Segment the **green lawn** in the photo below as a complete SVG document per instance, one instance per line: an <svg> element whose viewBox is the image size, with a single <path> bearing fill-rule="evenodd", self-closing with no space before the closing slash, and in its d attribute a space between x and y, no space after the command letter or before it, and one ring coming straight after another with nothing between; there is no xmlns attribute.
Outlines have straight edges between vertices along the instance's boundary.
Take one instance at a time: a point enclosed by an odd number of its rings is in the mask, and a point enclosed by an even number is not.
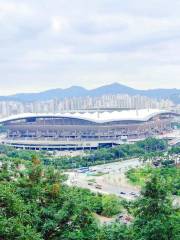
<svg viewBox="0 0 180 240"><path fill-rule="evenodd" d="M127 177L131 183L135 185L144 186L145 182L150 178L153 173L155 173L160 176L163 176L168 182L172 190L172 193L180 196L180 168L174 167L168 167L156 168L149 166L144 167L135 169L133 169L129 170L126 174Z"/></svg>

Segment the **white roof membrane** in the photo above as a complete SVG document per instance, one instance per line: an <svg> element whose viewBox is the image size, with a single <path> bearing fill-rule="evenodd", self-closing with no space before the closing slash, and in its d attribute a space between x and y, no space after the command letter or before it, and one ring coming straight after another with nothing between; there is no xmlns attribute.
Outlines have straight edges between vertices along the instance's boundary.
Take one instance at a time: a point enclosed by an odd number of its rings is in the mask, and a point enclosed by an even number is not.
<svg viewBox="0 0 180 240"><path fill-rule="evenodd" d="M108 111L102 112L86 112L82 113L78 112L74 113L57 113L59 114L48 113L40 114L28 113L16 115L5 118L0 119L0 123L4 123L4 122L33 117L43 117L41 118L49 117L56 118L61 117L74 118L91 121L93 122L100 123L110 122L117 121L147 121L154 116L165 113L169 113L169 111L156 109L142 109L140 110L126 110L120 111L106 112Z"/></svg>

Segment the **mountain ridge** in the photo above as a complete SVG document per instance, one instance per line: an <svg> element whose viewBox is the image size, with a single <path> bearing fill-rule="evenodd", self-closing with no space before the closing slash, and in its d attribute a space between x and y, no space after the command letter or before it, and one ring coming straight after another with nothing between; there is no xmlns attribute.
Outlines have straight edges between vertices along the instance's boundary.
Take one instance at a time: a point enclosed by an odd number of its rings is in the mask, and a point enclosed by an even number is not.
<svg viewBox="0 0 180 240"><path fill-rule="evenodd" d="M113 94L127 94L132 96L135 95L139 95L146 96L151 98L164 99L169 99L173 101L175 103L180 103L180 89L173 88L171 89L167 89L159 88L155 89L141 90L137 89L118 83L114 83L108 85L100 86L100 87L89 90L83 87L79 86L72 86L68 88L64 89L60 88L52 89L36 93L20 93L12 95L6 96L0 96L0 100L9 101L11 100L14 101L30 102L37 101L45 101L53 99L59 99L61 100L65 98L78 97L86 97L84 96L96 97L104 95Z"/></svg>

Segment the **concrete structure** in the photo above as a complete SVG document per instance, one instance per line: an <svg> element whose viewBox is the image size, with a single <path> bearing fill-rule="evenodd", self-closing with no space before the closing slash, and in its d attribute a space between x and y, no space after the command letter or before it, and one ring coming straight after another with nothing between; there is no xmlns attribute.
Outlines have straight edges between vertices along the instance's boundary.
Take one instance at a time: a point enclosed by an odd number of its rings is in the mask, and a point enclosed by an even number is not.
<svg viewBox="0 0 180 240"><path fill-rule="evenodd" d="M18 148L52 150L68 150L94 149L103 146L111 146L119 144L125 141L131 141L157 135L161 135L170 131L171 131L171 123L176 115L178 114L167 111L154 109L145 109L141 110L137 110L105 112L90 112L55 114L24 114L2 119L0 121L7 129L7 134L6 139L2 142L5 144L12 145Z"/></svg>

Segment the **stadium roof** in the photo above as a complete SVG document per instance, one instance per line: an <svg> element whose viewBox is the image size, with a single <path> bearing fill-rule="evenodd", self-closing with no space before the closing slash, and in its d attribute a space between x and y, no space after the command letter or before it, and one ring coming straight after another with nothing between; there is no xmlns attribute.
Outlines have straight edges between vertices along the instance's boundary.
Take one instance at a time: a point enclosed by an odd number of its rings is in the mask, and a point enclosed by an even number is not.
<svg viewBox="0 0 180 240"><path fill-rule="evenodd" d="M2 123L10 121L23 119L30 118L60 118L64 117L69 118L75 118L89 121L99 123L111 122L116 121L147 121L153 117L157 115L167 113L172 113L170 112L165 110L153 109L143 109L139 110L126 110L120 111L106 112L108 111L102 112L86 112L82 113L78 112L72 113L65 113L59 114L61 113L55 114L51 113L47 114L48 113L40 114L28 113L17 115L11 116L6 118L0 119L0 123Z"/></svg>

